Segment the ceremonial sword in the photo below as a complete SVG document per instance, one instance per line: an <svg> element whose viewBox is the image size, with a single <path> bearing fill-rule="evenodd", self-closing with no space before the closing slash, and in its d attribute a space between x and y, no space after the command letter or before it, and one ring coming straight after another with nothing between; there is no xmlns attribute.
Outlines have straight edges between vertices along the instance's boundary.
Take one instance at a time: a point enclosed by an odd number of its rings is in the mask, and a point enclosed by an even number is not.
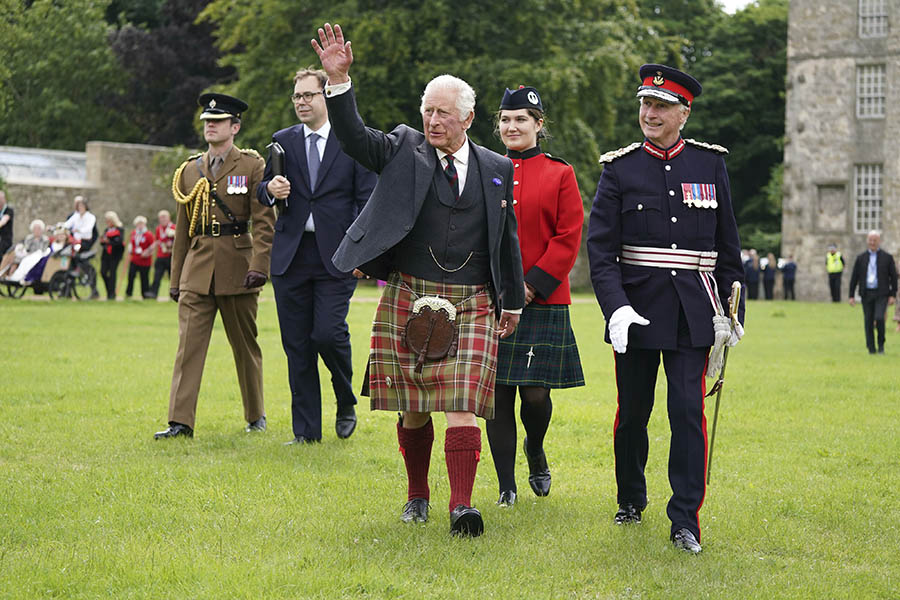
<svg viewBox="0 0 900 600"><path fill-rule="evenodd" d="M710 440L707 466L706 481L707 486L709 484L711 471L714 444L721 396L724 383L725 370L727 363L729 347L725 346L722 366L717 380L708 394L707 397L715 393L716 397L713 426ZM732 284L732 291L729 301L729 308L732 330L734 330L738 321L737 314L742 290L740 282L736 281Z"/></svg>

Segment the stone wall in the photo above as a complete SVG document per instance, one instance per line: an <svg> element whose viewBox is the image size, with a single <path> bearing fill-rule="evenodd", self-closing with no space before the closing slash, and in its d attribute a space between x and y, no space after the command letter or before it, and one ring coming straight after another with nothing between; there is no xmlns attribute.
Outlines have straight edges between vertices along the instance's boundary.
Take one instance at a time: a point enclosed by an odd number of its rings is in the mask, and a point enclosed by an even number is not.
<svg viewBox="0 0 900 600"><path fill-rule="evenodd" d="M98 230L104 230L103 214L109 210L116 211L126 226L130 228L133 218L140 213L146 216L152 225L159 210L164 208L174 212L174 203L169 190L154 185L151 161L156 154L168 150L164 147L104 142L88 142L85 154L86 178L82 181L71 181L11 178L7 182L7 200L15 210L14 239L17 243L27 235L29 222L39 218L49 225L65 220L73 209L73 198L81 194L87 199L90 209L98 218Z"/></svg>
<svg viewBox="0 0 900 600"><path fill-rule="evenodd" d="M866 232L854 232L854 168L856 164L879 163L883 165L882 247L900 258L900 160L889 144L900 138L900 118L893 102L900 94L900 30L895 26L887 37L862 39L858 35L858 3L841 0L791 0L789 12L788 53L782 235L782 256L793 254L798 265L796 288L798 299L826 301L829 297L825 260L828 244L835 243L848 262L865 248ZM886 117L875 119L861 119L856 116L856 67L864 64L886 64ZM888 12L893 23L900 21L900 0L888 0ZM847 296L849 271L845 270L842 295Z"/></svg>

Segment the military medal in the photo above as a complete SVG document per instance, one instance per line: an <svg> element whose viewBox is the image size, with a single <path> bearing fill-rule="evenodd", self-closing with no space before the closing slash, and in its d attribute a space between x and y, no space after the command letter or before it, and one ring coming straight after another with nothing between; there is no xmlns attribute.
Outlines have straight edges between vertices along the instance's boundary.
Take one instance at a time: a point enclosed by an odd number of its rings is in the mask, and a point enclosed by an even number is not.
<svg viewBox="0 0 900 600"><path fill-rule="evenodd" d="M683 202L687 207L708 208L716 209L718 205L716 198L715 184L701 183L682 183Z"/></svg>
<svg viewBox="0 0 900 600"><path fill-rule="evenodd" d="M248 192L247 183L247 176L229 176L227 179L227 193L230 195L241 194L245 194Z"/></svg>

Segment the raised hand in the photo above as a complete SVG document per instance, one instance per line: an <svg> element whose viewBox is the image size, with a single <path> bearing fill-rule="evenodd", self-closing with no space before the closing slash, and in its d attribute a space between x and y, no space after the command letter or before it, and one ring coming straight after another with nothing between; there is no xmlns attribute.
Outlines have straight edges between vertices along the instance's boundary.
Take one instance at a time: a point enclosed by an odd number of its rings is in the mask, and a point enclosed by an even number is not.
<svg viewBox="0 0 900 600"><path fill-rule="evenodd" d="M345 42L341 27L336 24L333 29L329 23L325 23L324 28L318 28L319 41L312 39L311 44L318 56L323 68L328 75L329 84L334 85L349 81L349 68L353 61L351 42Z"/></svg>

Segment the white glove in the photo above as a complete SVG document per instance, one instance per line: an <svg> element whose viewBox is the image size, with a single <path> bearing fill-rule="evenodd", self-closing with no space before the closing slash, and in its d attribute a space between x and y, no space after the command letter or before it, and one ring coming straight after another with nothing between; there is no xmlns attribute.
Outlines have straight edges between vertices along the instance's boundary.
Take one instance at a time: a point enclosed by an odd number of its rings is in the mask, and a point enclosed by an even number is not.
<svg viewBox="0 0 900 600"><path fill-rule="evenodd" d="M626 353L628 338L628 329L632 324L636 324L644 326L648 325L650 321L641 316L633 309L631 305L623 305L614 311L609 320L609 327L610 339L615 352L622 354Z"/></svg>
<svg viewBox="0 0 900 600"><path fill-rule="evenodd" d="M727 343L728 347L734 347L740 341L744 334L744 329L740 322L736 321L730 337Z"/></svg>

